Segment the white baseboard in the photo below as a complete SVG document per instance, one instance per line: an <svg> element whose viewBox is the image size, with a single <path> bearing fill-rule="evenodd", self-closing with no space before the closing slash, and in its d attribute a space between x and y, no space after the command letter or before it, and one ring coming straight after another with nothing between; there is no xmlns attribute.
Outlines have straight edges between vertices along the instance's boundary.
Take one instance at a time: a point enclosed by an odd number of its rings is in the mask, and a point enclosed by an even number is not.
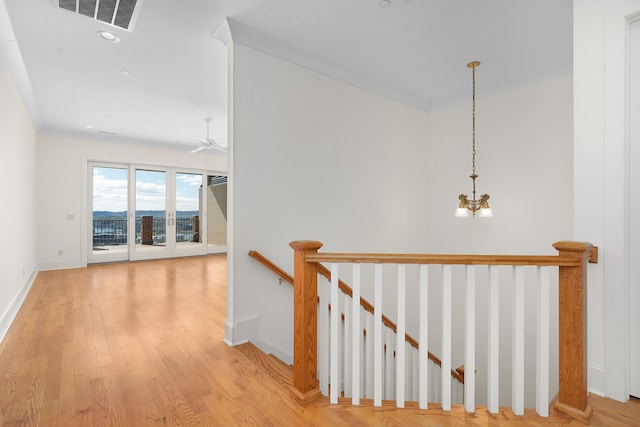
<svg viewBox="0 0 640 427"><path fill-rule="evenodd" d="M604 397L605 396L606 372L605 367L593 364L587 364L587 386L588 392Z"/></svg>
<svg viewBox="0 0 640 427"><path fill-rule="evenodd" d="M223 340L227 345L232 346L234 345L233 340L233 333L234 331L233 324L226 320L225 325L225 335Z"/></svg>
<svg viewBox="0 0 640 427"><path fill-rule="evenodd" d="M252 343L262 351L268 354L272 354L287 364L293 365L293 356L291 352L263 339L258 336L258 323L259 317L257 314L238 319L234 322L225 321L225 336L224 341L227 345L232 346L243 344L248 342Z"/></svg>
<svg viewBox="0 0 640 427"><path fill-rule="evenodd" d="M250 341L257 347L262 351L267 354L272 354L282 361L288 365L293 365L293 354L280 347L266 341L260 338L255 339Z"/></svg>
<svg viewBox="0 0 640 427"><path fill-rule="evenodd" d="M237 319L233 322L227 321L225 324L225 335L224 342L228 345L233 346L243 344L257 338L258 334L258 314Z"/></svg>
<svg viewBox="0 0 640 427"><path fill-rule="evenodd" d="M36 277L38 270L34 269L27 278L18 292L5 311L0 318L0 341L3 340L18 312Z"/></svg>
<svg viewBox="0 0 640 427"><path fill-rule="evenodd" d="M81 261L61 261L59 262L48 262L40 263L38 267L39 267L39 271L60 270L68 269L79 268L83 267Z"/></svg>

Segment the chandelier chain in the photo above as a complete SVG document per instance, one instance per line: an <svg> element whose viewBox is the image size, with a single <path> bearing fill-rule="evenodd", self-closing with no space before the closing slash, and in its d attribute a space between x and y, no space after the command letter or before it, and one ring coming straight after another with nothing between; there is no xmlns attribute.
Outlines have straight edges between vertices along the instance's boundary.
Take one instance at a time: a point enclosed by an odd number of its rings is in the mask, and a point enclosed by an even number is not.
<svg viewBox="0 0 640 427"><path fill-rule="evenodd" d="M473 66L472 69L472 174L475 175L476 171L475 163L476 157L476 107L475 96L476 92L475 75L476 66Z"/></svg>

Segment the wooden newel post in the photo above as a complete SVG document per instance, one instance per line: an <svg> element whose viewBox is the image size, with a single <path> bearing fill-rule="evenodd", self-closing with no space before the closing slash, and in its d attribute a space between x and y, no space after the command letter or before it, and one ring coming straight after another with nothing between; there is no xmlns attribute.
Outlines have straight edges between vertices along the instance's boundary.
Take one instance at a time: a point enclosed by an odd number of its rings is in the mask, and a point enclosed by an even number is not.
<svg viewBox="0 0 640 427"><path fill-rule="evenodd" d="M322 243L315 241L294 241L289 244L294 250L294 348L293 387L291 394L302 404L318 398L321 394L318 386L317 371L317 307L318 303L317 282L317 263L306 263L305 256L309 253L315 253L322 247Z"/></svg>
<svg viewBox="0 0 640 427"><path fill-rule="evenodd" d="M559 252L560 256L574 257L582 260L578 266L559 266L559 393L553 409L587 424L593 410L588 403L586 353L586 287L587 265L592 255L592 245L588 243L561 241L553 245Z"/></svg>

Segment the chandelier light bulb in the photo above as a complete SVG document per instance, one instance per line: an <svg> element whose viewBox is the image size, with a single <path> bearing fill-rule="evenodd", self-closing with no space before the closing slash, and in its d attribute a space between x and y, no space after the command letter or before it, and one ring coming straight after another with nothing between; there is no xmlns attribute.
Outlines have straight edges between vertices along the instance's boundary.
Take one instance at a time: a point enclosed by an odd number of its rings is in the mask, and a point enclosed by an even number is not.
<svg viewBox="0 0 640 427"><path fill-rule="evenodd" d="M478 213L480 217L490 217L494 216L492 214L491 208L481 208Z"/></svg>
<svg viewBox="0 0 640 427"><path fill-rule="evenodd" d="M456 211L455 216L458 217L466 217L470 216L470 211L468 208L464 207L465 208L458 208Z"/></svg>

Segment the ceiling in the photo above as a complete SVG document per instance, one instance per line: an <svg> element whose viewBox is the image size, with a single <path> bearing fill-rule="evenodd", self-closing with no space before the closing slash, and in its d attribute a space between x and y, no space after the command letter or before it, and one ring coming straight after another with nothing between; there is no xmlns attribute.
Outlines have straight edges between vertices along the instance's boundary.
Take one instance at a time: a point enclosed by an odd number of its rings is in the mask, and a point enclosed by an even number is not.
<svg viewBox="0 0 640 427"><path fill-rule="evenodd" d="M572 0L390 0L390 6L381 8L378 0L144 0L131 32L53 7L54 0L4 0L26 71L36 107L32 109L39 132L108 140L124 140L178 145L179 149L192 150L206 134L205 117L212 117L211 136L222 145L227 145L226 45L211 36L229 19L232 39L428 112L470 100L470 73L465 64L474 59L483 62L477 71L477 98L572 72ZM107 30L121 38L119 43L110 43L95 36L99 30Z"/></svg>

